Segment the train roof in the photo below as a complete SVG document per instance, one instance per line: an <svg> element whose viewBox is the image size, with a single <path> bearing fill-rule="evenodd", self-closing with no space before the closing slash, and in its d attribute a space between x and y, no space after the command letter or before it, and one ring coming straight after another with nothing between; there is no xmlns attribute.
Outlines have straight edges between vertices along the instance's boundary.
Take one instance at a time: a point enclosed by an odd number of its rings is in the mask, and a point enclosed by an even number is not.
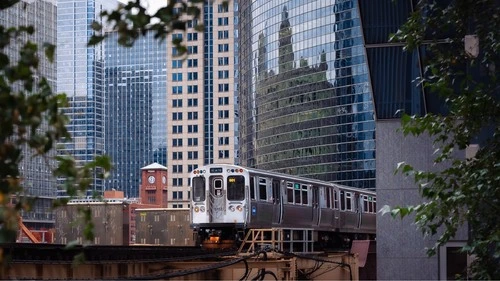
<svg viewBox="0 0 500 281"><path fill-rule="evenodd" d="M240 168L254 173L278 177L285 177L297 181L306 182L314 184L326 186L327 185L341 188L347 190L357 191L361 191L365 193L369 193L375 195L376 193L375 191L368 189L353 187L348 186L331 182L324 181L305 177L300 176L296 176L284 173L269 171L253 168L246 167L232 164L209 164L204 166L196 168L197 170L205 168L214 167L223 167L221 166L229 167Z"/></svg>

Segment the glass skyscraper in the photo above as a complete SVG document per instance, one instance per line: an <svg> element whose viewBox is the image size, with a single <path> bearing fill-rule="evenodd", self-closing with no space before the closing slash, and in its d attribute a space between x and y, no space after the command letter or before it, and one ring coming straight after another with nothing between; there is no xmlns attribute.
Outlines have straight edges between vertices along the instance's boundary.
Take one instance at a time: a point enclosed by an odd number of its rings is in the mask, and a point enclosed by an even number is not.
<svg viewBox="0 0 500 281"><path fill-rule="evenodd" d="M141 168L155 162L167 166L167 126L166 122L167 106L166 72L167 62L167 43L154 38L154 34L151 32L138 39L132 47L123 47L118 44L118 34L110 31L104 42L105 50L105 73L104 77L105 107L105 153L112 159L113 169L110 176L105 182L106 190L116 189L124 191L126 197L138 197L141 172Z"/></svg>
<svg viewBox="0 0 500 281"><path fill-rule="evenodd" d="M58 0L57 7L57 91L66 93L69 101L69 107L63 112L71 119L68 128L73 140L58 144L58 154L73 156L80 165L91 160L96 156L104 154L104 77L103 44L87 48L87 43L93 32L90 27L92 22L100 17L100 13L104 10L110 10L116 7L117 2L112 0ZM93 177L92 188L96 191L101 192L104 186L102 178Z"/></svg>
<svg viewBox="0 0 500 281"><path fill-rule="evenodd" d="M356 187L375 188L375 129L373 101L358 5L358 1L349 0L327 1L286 1L244 0L240 2L240 99L240 158L243 165L335 182Z"/></svg>
<svg viewBox="0 0 500 281"><path fill-rule="evenodd" d="M12 62L19 60L19 51L26 41L24 40L29 40L38 45L40 61L36 79L43 76L47 79L54 92L56 91L55 78L56 80L56 64L49 62L43 52L43 43L56 44L56 0L27 1L23 0L15 5L7 9L0 11L0 24L4 27L33 26L35 31L31 36L24 35L21 41L11 40L10 44L3 50ZM32 206L32 211L22 213L23 222L31 229L49 228L53 227L54 221L51 208L52 202L56 195L56 180L52 175L52 170L55 166L55 161L51 158L55 155L55 151L52 151L47 154L48 158L34 157L33 153L26 148L23 152L23 158L19 166L23 180L22 184L26 195L30 197L37 197ZM16 87L16 90L23 90Z"/></svg>

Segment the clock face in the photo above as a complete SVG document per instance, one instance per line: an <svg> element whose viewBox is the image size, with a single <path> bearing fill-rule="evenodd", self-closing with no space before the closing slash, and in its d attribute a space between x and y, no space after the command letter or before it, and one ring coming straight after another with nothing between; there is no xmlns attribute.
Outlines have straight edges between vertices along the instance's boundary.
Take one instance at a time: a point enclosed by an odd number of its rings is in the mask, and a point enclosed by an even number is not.
<svg viewBox="0 0 500 281"><path fill-rule="evenodd" d="M166 182L166 177L164 176L163 175L162 180L163 184L167 183Z"/></svg>
<svg viewBox="0 0 500 281"><path fill-rule="evenodd" d="M148 178L148 182L152 184L153 183L155 182L155 177L153 176L149 176Z"/></svg>

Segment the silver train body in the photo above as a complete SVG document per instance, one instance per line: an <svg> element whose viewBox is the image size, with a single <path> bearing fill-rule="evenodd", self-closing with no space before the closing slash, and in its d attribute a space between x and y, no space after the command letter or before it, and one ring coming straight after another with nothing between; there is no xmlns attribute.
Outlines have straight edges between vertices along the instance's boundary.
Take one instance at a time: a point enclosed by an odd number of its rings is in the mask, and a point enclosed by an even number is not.
<svg viewBox="0 0 500 281"><path fill-rule="evenodd" d="M333 240L342 235L351 239L356 239L360 235L366 239L374 236L376 228L376 193L365 189L354 188L317 180L226 164L211 164L197 169L191 172L191 224L202 236L211 231L217 231L227 238L233 237L237 231L242 232L251 229L281 228L286 229L313 229L320 239Z"/></svg>

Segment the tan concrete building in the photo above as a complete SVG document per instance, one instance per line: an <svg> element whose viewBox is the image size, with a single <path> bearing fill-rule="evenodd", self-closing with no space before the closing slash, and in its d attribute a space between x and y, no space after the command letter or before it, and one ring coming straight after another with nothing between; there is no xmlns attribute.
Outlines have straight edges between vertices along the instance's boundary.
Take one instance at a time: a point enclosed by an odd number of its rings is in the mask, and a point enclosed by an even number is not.
<svg viewBox="0 0 500 281"><path fill-rule="evenodd" d="M238 143L237 102L238 83L237 64L237 39L238 35L237 26L237 9L232 1L226 6L221 3L224 1L216 0L202 8L200 19L188 21L186 32L175 32L169 36L167 42L171 42L175 38L182 38L187 48L187 56L179 56L177 51L171 44L167 49L167 93L168 97L167 112L168 140L167 147L168 155L167 159L168 167L168 207L175 208L184 208L189 207L190 194L189 187L189 173L194 169L207 163L237 163L238 153L236 148ZM204 31L198 33L195 28L199 24L204 24Z"/></svg>

